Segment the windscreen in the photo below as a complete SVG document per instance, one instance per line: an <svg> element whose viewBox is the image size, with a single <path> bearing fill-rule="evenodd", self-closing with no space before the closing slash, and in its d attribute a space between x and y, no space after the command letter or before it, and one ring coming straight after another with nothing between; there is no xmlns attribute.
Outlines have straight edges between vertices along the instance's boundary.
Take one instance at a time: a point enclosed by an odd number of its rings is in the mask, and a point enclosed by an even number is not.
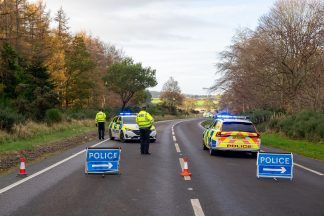
<svg viewBox="0 0 324 216"><path fill-rule="evenodd" d="M123 123L126 124L136 124L136 117L134 116L130 116L128 117L123 117Z"/></svg>
<svg viewBox="0 0 324 216"><path fill-rule="evenodd" d="M223 132L236 131L248 132L252 133L256 133L256 131L252 123L240 122L224 122L222 126L222 130Z"/></svg>

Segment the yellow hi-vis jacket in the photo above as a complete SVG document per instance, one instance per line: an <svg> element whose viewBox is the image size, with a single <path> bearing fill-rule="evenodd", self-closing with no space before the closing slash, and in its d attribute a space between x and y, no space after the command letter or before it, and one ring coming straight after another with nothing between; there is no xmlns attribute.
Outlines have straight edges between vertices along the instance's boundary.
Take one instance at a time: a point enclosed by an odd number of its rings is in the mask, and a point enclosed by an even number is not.
<svg viewBox="0 0 324 216"><path fill-rule="evenodd" d="M136 118L136 122L139 126L139 128L151 128L152 124L153 126L154 120L153 118L148 112L144 111L140 111L137 116Z"/></svg>
<svg viewBox="0 0 324 216"><path fill-rule="evenodd" d="M95 121L96 119L96 123L101 122L105 122L106 118L106 114L103 112L101 111L97 113L96 116Z"/></svg>

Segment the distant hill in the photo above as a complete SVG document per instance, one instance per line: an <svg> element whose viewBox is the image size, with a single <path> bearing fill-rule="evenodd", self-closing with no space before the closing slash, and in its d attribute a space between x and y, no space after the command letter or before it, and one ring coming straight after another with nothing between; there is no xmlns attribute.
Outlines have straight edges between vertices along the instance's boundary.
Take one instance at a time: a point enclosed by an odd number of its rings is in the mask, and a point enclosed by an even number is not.
<svg viewBox="0 0 324 216"><path fill-rule="evenodd" d="M158 91L150 91L150 92L152 96L152 98L159 98L160 96L160 92Z"/></svg>

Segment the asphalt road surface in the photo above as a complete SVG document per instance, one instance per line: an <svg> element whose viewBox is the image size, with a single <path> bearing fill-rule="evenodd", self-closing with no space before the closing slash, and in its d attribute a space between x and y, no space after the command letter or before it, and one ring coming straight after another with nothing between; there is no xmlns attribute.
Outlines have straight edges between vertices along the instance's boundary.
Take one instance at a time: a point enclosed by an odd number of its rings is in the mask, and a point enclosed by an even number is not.
<svg viewBox="0 0 324 216"><path fill-rule="evenodd" d="M210 156L207 151L203 151L201 138L203 130L199 124L203 119L161 122L157 124L158 141L150 146L151 155L140 155L139 143L123 143L107 140L101 143L95 142L80 146L31 165L27 164L28 177L24 179L17 178L14 173L0 177L0 215L22 215L26 216L47 215L218 215L299 215L324 216L324 163L294 155L295 164L293 180L256 179L256 159L249 154L237 153L223 153L216 156ZM85 147L93 145L122 147L120 170L121 175L108 175L104 178L97 175L84 175ZM179 175L181 171L181 163L183 157L189 157L189 168L192 174L191 178L186 180Z"/></svg>

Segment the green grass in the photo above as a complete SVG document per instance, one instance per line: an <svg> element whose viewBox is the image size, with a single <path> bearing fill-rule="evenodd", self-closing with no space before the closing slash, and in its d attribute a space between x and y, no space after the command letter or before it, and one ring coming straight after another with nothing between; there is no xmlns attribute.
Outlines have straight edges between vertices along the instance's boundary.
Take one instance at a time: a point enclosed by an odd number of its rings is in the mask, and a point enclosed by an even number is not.
<svg viewBox="0 0 324 216"><path fill-rule="evenodd" d="M23 139L19 139L15 141L8 142L0 144L0 153L8 152L12 152L22 150L32 149L37 146L40 145L63 140L69 138L86 133L87 132L95 130L94 127L92 127L81 125L77 125L72 128L68 128L50 133L39 134L38 136Z"/></svg>
<svg viewBox="0 0 324 216"><path fill-rule="evenodd" d="M203 107L205 105L205 101L203 100L197 100L195 103L196 106L199 107Z"/></svg>
<svg viewBox="0 0 324 216"><path fill-rule="evenodd" d="M265 133L261 135L262 145L276 148L291 152L308 157L324 161L324 143L318 143L302 140L293 140L282 135L269 133Z"/></svg>
<svg viewBox="0 0 324 216"><path fill-rule="evenodd" d="M159 104L163 102L159 99L161 98L152 98L151 102L154 104Z"/></svg>
<svg viewBox="0 0 324 216"><path fill-rule="evenodd" d="M204 121L200 124L205 128L208 128L214 121L214 119L209 119Z"/></svg>

